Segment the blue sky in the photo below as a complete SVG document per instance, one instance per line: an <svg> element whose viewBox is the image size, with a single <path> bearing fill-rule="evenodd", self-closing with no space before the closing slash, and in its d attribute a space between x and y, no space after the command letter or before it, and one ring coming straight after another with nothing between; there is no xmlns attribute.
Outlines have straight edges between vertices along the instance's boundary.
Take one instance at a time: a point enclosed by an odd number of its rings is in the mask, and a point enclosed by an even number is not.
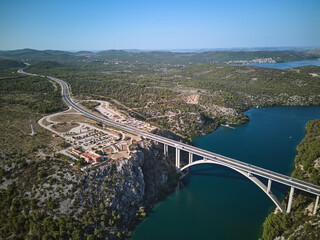
<svg viewBox="0 0 320 240"><path fill-rule="evenodd" d="M196 0L192 1L186 0L156 1L148 0L38 0L0 0L0 50L29 48L40 49L81 50L122 49L190 49L213 48L254 47L320 47L320 0L245 0L241 1L231 0Z"/></svg>

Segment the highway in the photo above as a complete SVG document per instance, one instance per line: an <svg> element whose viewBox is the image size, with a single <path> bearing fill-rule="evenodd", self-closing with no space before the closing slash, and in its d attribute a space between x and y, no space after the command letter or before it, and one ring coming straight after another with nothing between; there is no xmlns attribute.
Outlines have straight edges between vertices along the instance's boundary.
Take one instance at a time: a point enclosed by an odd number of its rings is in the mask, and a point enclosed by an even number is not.
<svg viewBox="0 0 320 240"><path fill-rule="evenodd" d="M285 175L281 174L259 167L246 163L208 151L189 145L164 137L121 124L105 118L94 114L83 108L79 106L74 102L70 96L69 92L69 88L67 84L62 80L54 77L47 76L47 78L60 84L62 89L62 96L63 100L68 106L73 108L81 113L85 116L92 119L102 123L122 130L131 133L138 135L150 140L156 141L163 144L197 155L206 159L210 162L211 160L219 164L227 167L234 168L244 171L248 173L268 179L307 192L311 193L315 195L320 196L320 186L316 185L296 179L290 177ZM18 73L34 76L46 77L41 75L26 73L23 69L19 69Z"/></svg>

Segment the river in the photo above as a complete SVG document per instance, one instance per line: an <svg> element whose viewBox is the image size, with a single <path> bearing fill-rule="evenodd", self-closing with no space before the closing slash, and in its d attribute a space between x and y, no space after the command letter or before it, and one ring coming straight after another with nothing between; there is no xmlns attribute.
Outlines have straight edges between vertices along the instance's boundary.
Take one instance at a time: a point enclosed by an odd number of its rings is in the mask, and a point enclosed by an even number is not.
<svg viewBox="0 0 320 240"><path fill-rule="evenodd" d="M195 166L191 168L189 176L181 181L179 190L172 193L166 199L155 206L151 214L139 224L133 233L131 240L162 240L193 239L210 240L257 240L261 234L262 225L266 217L275 207L272 201L254 184L241 175L227 168L208 164L208 165ZM289 175L293 169L293 163L296 152L296 147L305 135L305 126L308 120L320 118L320 106L315 107L281 107L253 108L245 113L251 118L248 124L233 129L221 127L215 132L205 136L192 139L195 146L231 157L236 159L281 173ZM272 184L272 191L281 199L287 189L279 184Z"/></svg>

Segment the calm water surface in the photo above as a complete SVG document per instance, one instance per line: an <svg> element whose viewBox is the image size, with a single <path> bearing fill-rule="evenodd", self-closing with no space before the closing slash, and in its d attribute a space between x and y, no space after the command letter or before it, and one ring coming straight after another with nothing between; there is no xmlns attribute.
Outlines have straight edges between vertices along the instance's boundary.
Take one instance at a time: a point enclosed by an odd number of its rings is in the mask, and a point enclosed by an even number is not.
<svg viewBox="0 0 320 240"><path fill-rule="evenodd" d="M258 63L245 65L248 66L255 66L269 68L273 68L286 69L310 65L320 66L320 59L312 59L310 60L294 61L278 63Z"/></svg>
<svg viewBox="0 0 320 240"><path fill-rule="evenodd" d="M132 239L137 240L171 240L184 239L182 240L206 239L229 240L233 239L254 240L260 236L264 219L274 208L273 202L254 184L239 174L223 167L208 164L190 168L190 175L181 182L179 191L175 191L163 201L156 205L152 212L136 229L133 233ZM320 118L320 107L274 107L270 108L256 108L245 112L250 118L249 124L232 129L226 128L220 128L212 134L194 139L194 144L198 147L212 151L249 163L285 174L289 174L293 169L293 161L296 154L296 146L303 138L305 134L305 125L308 120ZM280 199L286 190L283 186L274 184L272 190Z"/></svg>

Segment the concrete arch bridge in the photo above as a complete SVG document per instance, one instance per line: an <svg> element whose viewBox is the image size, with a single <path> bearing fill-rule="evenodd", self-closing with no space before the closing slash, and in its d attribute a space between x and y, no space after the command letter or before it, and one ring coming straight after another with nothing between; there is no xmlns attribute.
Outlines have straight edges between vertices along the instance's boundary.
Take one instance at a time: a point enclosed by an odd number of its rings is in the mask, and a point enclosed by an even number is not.
<svg viewBox="0 0 320 240"><path fill-rule="evenodd" d="M182 179L186 174L183 173L191 167L196 165L209 164L213 164L223 166L233 170L239 173L244 176L260 188L273 202L276 206L281 212L286 211L288 214L291 210L293 199L294 190L299 189L305 192L310 192L316 195L316 199L313 211L313 214L316 214L319 202L319 194L315 194L312 189L306 186L306 182L288 177L286 175L286 179L282 179L284 175L280 174L261 168L254 166L250 164L246 164L246 168L235 166L234 161L238 162L237 160L231 159L231 164L226 161L227 157L216 154L214 157L204 157L198 154L195 154L202 157L202 160L193 161L194 153L190 152L183 148L175 147L176 151L176 168L178 172L182 173ZM271 188L273 181L283 184L290 187L290 191L288 203L286 210L285 208L276 196L272 193ZM187 165L181 166L180 157L180 151L185 151L189 153L189 160ZM164 144L164 155L168 157L168 145ZM267 185L257 178L257 176L267 179ZM317 188L319 186L308 183L311 188L313 186ZM263 172L259 172L260 168ZM278 174L280 178L276 178ZM224 158L221 161L220 157Z"/></svg>

